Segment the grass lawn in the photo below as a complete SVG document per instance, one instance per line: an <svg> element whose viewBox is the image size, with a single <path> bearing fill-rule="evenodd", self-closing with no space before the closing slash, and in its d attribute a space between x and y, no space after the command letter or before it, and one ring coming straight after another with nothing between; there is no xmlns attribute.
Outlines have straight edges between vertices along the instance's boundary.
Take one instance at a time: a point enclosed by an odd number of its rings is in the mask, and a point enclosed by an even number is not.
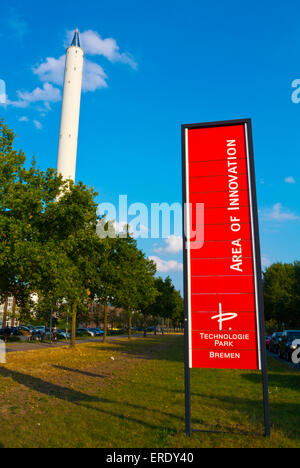
<svg viewBox="0 0 300 468"><path fill-rule="evenodd" d="M8 354L8 363L0 366L0 447L178 447L300 447L300 373L273 359L269 359L269 367L272 435L270 440L264 439L262 396L260 373L251 371L193 370L191 374L193 429L211 429L214 425L225 431L247 432L251 435L194 433L190 439L184 436L184 401L183 336L170 335L134 339L131 343L123 339L106 344L98 343L78 344L76 349L62 348L29 351Z"/></svg>

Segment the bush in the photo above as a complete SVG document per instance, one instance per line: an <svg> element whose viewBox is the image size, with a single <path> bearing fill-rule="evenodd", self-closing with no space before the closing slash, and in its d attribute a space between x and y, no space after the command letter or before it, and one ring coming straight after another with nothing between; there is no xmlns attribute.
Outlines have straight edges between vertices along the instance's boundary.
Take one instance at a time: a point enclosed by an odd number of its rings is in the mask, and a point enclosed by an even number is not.
<svg viewBox="0 0 300 468"><path fill-rule="evenodd" d="M123 330L109 330L107 334L108 335L121 335L129 332L125 332L125 330L121 329Z"/></svg>
<svg viewBox="0 0 300 468"><path fill-rule="evenodd" d="M21 338L17 336L13 336L13 335L9 337L8 340L9 343L14 342L20 342L21 340ZM0 335L0 340L5 341L5 337L4 335Z"/></svg>
<svg viewBox="0 0 300 468"><path fill-rule="evenodd" d="M21 340L22 339L18 336L10 336L9 340L7 341L12 342L20 342Z"/></svg>

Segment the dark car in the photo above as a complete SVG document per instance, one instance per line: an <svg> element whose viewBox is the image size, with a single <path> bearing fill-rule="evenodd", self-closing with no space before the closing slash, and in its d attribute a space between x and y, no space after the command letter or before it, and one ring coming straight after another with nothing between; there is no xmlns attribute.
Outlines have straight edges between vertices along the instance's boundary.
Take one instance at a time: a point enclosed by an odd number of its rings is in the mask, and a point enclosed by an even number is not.
<svg viewBox="0 0 300 468"><path fill-rule="evenodd" d="M94 336L96 336L90 332L88 328L77 328L76 331L76 335L83 337Z"/></svg>
<svg viewBox="0 0 300 468"><path fill-rule="evenodd" d="M13 336L20 336L21 334L19 330L19 327L11 327L11 332Z"/></svg>
<svg viewBox="0 0 300 468"><path fill-rule="evenodd" d="M19 335L26 336L30 336L31 334L31 332L29 328L25 326L19 326L18 328L17 326L18 333Z"/></svg>
<svg viewBox="0 0 300 468"><path fill-rule="evenodd" d="M279 345L279 341L281 340L282 332L274 332L271 337L271 339L269 345L269 351L276 354L278 353Z"/></svg>
<svg viewBox="0 0 300 468"><path fill-rule="evenodd" d="M294 345L294 341L296 340L300 340L300 330L287 330L282 333L281 341L280 339L278 351L278 356L283 358L289 361L291 361L292 353L297 349L299 345Z"/></svg>

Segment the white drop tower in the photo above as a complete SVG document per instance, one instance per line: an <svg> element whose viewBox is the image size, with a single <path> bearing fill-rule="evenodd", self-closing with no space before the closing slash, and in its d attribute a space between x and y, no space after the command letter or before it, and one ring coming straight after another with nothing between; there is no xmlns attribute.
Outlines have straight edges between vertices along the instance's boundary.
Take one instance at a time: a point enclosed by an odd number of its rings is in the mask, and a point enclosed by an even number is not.
<svg viewBox="0 0 300 468"><path fill-rule="evenodd" d="M67 48L66 55L63 94L61 116L58 151L57 164L57 172L62 175L65 180L68 179L75 180L77 149L79 121L82 81L84 51L80 46L78 29L76 29L71 46Z"/></svg>

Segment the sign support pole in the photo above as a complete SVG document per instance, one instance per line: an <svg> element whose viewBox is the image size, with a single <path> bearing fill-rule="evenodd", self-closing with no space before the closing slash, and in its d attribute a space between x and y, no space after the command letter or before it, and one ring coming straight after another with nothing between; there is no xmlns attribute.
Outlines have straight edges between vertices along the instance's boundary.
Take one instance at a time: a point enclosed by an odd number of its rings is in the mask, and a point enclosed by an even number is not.
<svg viewBox="0 0 300 468"><path fill-rule="evenodd" d="M260 244L258 220L255 174L254 160L253 141L251 119L247 123L247 127L249 151L249 160L251 172L251 189L253 205L253 216L254 234L255 254L256 252L255 258L257 269L257 289L260 319L259 322L259 327L261 358L262 385L263 389L264 422L265 426L265 437L270 438L270 416L269 401L268 378L267 363L265 339L265 329L264 304L261 274L262 270L261 261Z"/></svg>
<svg viewBox="0 0 300 468"><path fill-rule="evenodd" d="M265 349L262 354L262 375L263 391L264 413L265 433L265 437L268 438L270 437L270 421L269 400L268 382L267 367L266 362ZM263 335L264 337L264 332Z"/></svg>
<svg viewBox="0 0 300 468"><path fill-rule="evenodd" d="M184 276L184 285L183 283L184 291L184 362L185 384L185 428L186 436L191 437L191 406L190 383L190 373L189 350L189 324L188 301L188 272L187 249L187 224L183 221L183 233L182 237L183 241L183 254ZM182 219L186 220L186 210L188 209L186 197L186 180L185 147L185 130L182 126L182 155L185 155L182 159L182 186L183 196L182 215Z"/></svg>
<svg viewBox="0 0 300 468"><path fill-rule="evenodd" d="M188 320L189 319L185 318L185 426L186 436L191 436L191 408L190 387L190 373L189 362L188 335Z"/></svg>

